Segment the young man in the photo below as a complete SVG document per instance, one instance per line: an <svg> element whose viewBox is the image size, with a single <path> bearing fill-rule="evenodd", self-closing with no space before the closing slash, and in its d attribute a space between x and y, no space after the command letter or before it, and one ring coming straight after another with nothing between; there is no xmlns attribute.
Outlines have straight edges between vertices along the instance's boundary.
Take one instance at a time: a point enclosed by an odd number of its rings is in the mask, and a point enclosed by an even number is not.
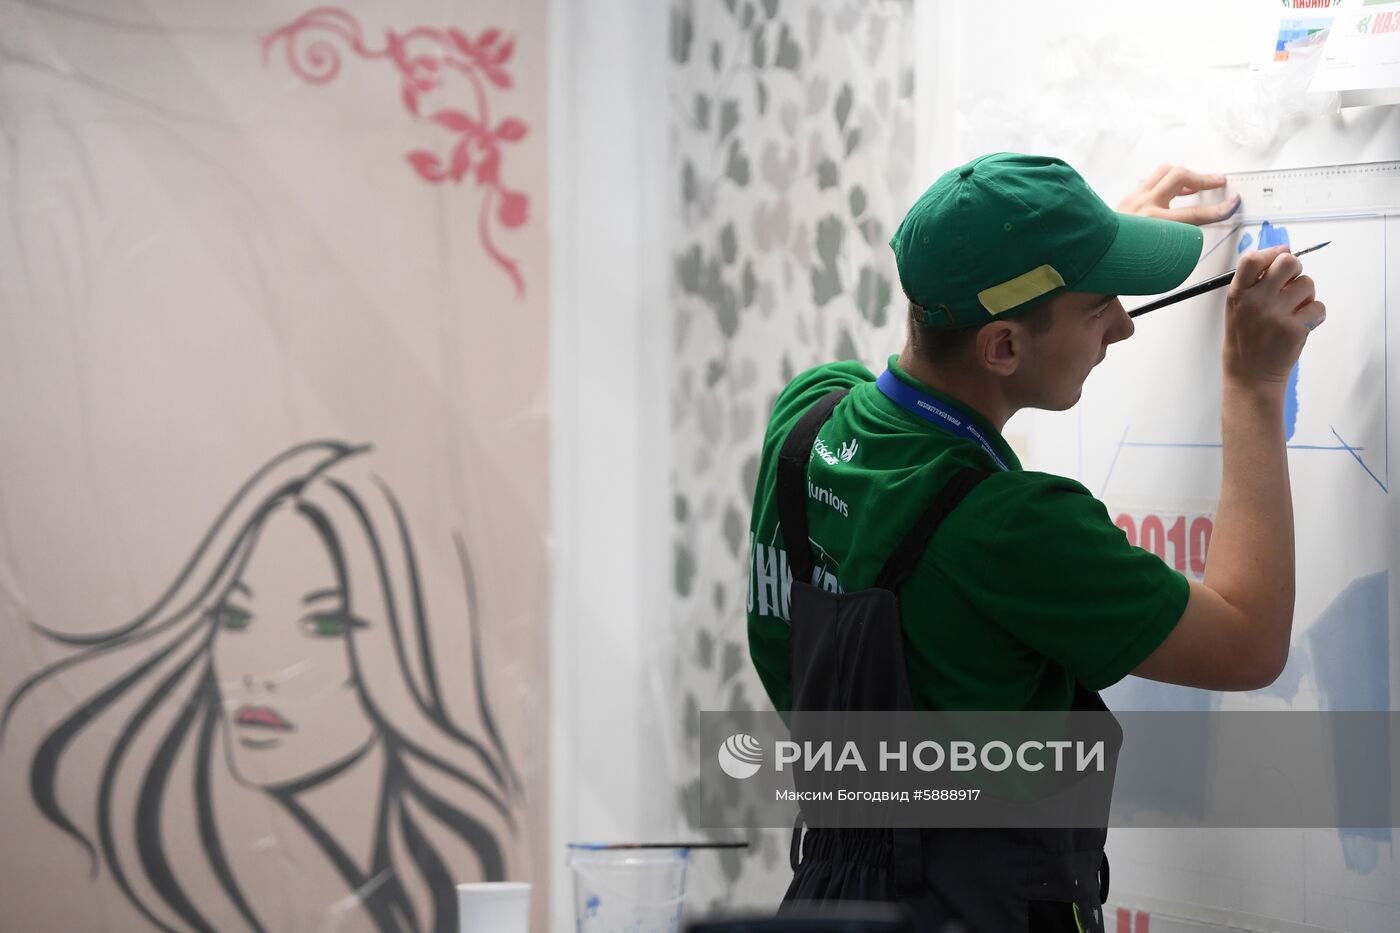
<svg viewBox="0 0 1400 933"><path fill-rule="evenodd" d="M1168 292L1189 277L1202 251L1199 224L1224 218L1238 204L1172 210L1171 198L1224 183L1165 165L1115 213L1064 161L998 152L945 173L913 206L891 241L909 308L909 340L880 379L856 361L828 364L799 375L777 398L766 435L754 503L748 627L752 659L776 710L794 709L794 697L830 702L815 641L799 644L804 612L826 619L820 594L865 592L888 577L892 552L909 549L910 528L951 480L961 496L891 587L899 598L894 670L866 671L864 678L898 680L915 708L977 710L1102 708L1095 693L1130 674L1218 691L1256 689L1273 681L1287 660L1294 592L1293 528L1283 424L1284 386L1309 332L1326 317L1312 282L1285 246L1244 255L1226 297L1223 367L1223 480L1204 583L1191 582L1146 551L1129 546L1104 507L1078 481L1024 470L999 432L1016 410L1071 408L1095 365L1135 328L1117 296ZM926 930L957 921L974 930L1101 929L1100 895L1106 891L1101 832L1032 840L1005 831L926 831L914 842L921 888L912 894L888 833L809 831L788 901L849 898L906 900ZM794 560L783 529L805 525L805 545ZM791 576L790 563L810 568L810 586ZM790 437L788 461L780 495L780 452Z"/></svg>

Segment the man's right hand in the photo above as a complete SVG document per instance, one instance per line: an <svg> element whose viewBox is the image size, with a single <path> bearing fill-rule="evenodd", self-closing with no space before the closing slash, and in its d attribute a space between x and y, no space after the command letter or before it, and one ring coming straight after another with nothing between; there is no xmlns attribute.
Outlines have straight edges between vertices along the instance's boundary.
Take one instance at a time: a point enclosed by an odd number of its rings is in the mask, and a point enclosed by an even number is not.
<svg viewBox="0 0 1400 933"><path fill-rule="evenodd" d="M1284 387L1311 330L1326 318L1325 305L1316 299L1315 284L1311 278L1302 274L1302 263L1285 245L1246 254L1240 262L1226 297L1223 364L1226 383L1253 388L1277 384L1280 390Z"/></svg>

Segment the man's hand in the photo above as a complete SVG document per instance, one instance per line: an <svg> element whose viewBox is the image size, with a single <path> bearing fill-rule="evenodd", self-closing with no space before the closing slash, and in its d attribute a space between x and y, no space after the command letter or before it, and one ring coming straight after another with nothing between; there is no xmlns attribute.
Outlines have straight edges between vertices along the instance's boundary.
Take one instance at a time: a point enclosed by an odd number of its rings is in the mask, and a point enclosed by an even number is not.
<svg viewBox="0 0 1400 933"><path fill-rule="evenodd" d="M1223 187L1226 181L1223 175L1203 175L1178 166L1162 163L1138 189L1124 198L1118 207L1118 211L1197 225L1212 224L1229 216L1240 206L1239 194L1218 204L1170 208L1172 198Z"/></svg>
<svg viewBox="0 0 1400 933"><path fill-rule="evenodd" d="M1223 359L1224 373L1227 384L1250 386L1273 385L1281 390L1298 360L1309 333L1326 318L1326 307L1317 299L1314 281L1304 273L1301 261L1290 253L1287 246L1276 246L1268 249L1246 253L1240 261L1226 296Z"/></svg>

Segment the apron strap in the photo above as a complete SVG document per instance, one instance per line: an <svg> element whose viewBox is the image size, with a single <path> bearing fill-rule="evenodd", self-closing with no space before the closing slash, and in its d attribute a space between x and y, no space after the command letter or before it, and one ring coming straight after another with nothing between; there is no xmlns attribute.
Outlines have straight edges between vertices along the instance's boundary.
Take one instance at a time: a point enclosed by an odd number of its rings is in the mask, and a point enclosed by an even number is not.
<svg viewBox="0 0 1400 933"><path fill-rule="evenodd" d="M808 525L806 511L807 488L806 470L819 429L829 417L837 403L848 394L848 390L836 390L823 397L804 414L789 433L780 452L777 470L776 495L780 525L793 579L806 583L811 582L814 566L808 539Z"/></svg>
<svg viewBox="0 0 1400 933"><path fill-rule="evenodd" d="M874 582L873 587L896 593L911 574L927 549L930 540L945 519L988 474L974 468L963 468L948 482L905 534L891 554ZM892 833L892 860L896 897L902 901L919 897L925 886L922 831L916 828L893 828Z"/></svg>
<svg viewBox="0 0 1400 933"><path fill-rule="evenodd" d="M970 492L989 475L984 471L966 467L955 474L906 533L889 557L874 583L873 587L896 592L908 578L925 552L931 538L943 521Z"/></svg>

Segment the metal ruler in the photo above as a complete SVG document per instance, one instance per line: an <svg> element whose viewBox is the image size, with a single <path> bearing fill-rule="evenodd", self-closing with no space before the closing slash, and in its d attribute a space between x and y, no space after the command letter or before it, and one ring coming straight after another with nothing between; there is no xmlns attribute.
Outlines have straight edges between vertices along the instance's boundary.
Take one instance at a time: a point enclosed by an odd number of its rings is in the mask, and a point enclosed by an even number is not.
<svg viewBox="0 0 1400 933"><path fill-rule="evenodd" d="M1242 195L1242 210L1232 220L1250 223L1262 221L1337 218L1400 214L1400 160L1288 169L1227 173L1226 197L1236 192Z"/></svg>

